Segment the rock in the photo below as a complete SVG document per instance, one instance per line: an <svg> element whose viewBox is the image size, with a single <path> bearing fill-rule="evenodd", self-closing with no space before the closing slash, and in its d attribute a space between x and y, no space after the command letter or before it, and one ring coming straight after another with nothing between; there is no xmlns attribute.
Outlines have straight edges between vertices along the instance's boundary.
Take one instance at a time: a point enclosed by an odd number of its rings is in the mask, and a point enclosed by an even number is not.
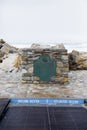
<svg viewBox="0 0 87 130"><path fill-rule="evenodd" d="M68 78L64 77L63 80L64 83L69 81Z"/></svg>
<svg viewBox="0 0 87 130"><path fill-rule="evenodd" d="M38 84L40 82L36 81L33 81L33 84Z"/></svg>
<svg viewBox="0 0 87 130"><path fill-rule="evenodd" d="M58 68L61 67L63 67L63 63L60 61L58 61L57 64Z"/></svg>
<svg viewBox="0 0 87 130"><path fill-rule="evenodd" d="M18 51L18 49L17 48L12 46L7 43L2 39L0 39L0 51L4 52L5 54L12 53L17 53Z"/></svg>
<svg viewBox="0 0 87 130"><path fill-rule="evenodd" d="M18 52L14 49L10 49L9 52L10 53L12 54Z"/></svg>
<svg viewBox="0 0 87 130"><path fill-rule="evenodd" d="M65 49L64 45L63 44L63 43L59 44L55 44L57 45L50 47L53 49Z"/></svg>
<svg viewBox="0 0 87 130"><path fill-rule="evenodd" d="M0 50L0 63L4 62L3 61L3 58L5 54L5 53Z"/></svg>
<svg viewBox="0 0 87 130"><path fill-rule="evenodd" d="M87 52L80 52L73 50L69 55L69 69L72 70L82 70L87 69Z"/></svg>
<svg viewBox="0 0 87 130"><path fill-rule="evenodd" d="M35 76L34 75L34 80L37 81L41 80L40 79L39 77Z"/></svg>
<svg viewBox="0 0 87 130"><path fill-rule="evenodd" d="M4 60L0 59L0 63L4 62L2 61Z"/></svg>
<svg viewBox="0 0 87 130"><path fill-rule="evenodd" d="M33 43L30 48L35 49L41 48L39 47L42 45Z"/></svg>
<svg viewBox="0 0 87 130"><path fill-rule="evenodd" d="M10 53L14 54L12 53L17 53L18 51L18 49L12 46L11 46L8 44L2 39L0 39L0 63L2 63L4 59L6 59L8 54Z"/></svg>
<svg viewBox="0 0 87 130"><path fill-rule="evenodd" d="M7 54L10 52L8 51L13 52L17 52L17 49L14 47L13 47L6 43L4 43L4 45L1 49L1 51L5 52Z"/></svg>
<svg viewBox="0 0 87 130"><path fill-rule="evenodd" d="M0 50L0 58L4 57L5 53L4 52Z"/></svg>
<svg viewBox="0 0 87 130"><path fill-rule="evenodd" d="M26 84L27 82L23 80L22 79L22 84Z"/></svg>
<svg viewBox="0 0 87 130"><path fill-rule="evenodd" d="M2 39L0 39L0 43L4 44L6 42Z"/></svg>
<svg viewBox="0 0 87 130"><path fill-rule="evenodd" d="M43 48L47 49L51 47L50 45L44 45L36 43L33 43L30 48L35 49L45 49Z"/></svg>
<svg viewBox="0 0 87 130"><path fill-rule="evenodd" d="M4 46L0 44L0 49Z"/></svg>
<svg viewBox="0 0 87 130"><path fill-rule="evenodd" d="M10 73L14 71L14 69L12 69L9 71Z"/></svg>

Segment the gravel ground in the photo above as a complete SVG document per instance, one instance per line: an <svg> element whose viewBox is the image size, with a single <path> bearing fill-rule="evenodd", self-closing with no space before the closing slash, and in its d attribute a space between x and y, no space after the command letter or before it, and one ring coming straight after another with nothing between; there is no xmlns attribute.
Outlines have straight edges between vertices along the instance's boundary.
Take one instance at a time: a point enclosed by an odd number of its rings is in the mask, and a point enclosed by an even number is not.
<svg viewBox="0 0 87 130"><path fill-rule="evenodd" d="M73 95L73 97L80 98L87 98L87 70L80 70L78 71L70 71L69 74L69 85L68 83L67 88L71 89L69 90L72 91Z"/></svg>
<svg viewBox="0 0 87 130"><path fill-rule="evenodd" d="M69 83L64 85L54 84L43 84L39 85L35 84L21 84L21 72L16 72L16 70L12 72L8 72L1 69L0 70L0 97L16 98L18 97L22 98L25 97L29 98L27 97L44 97L61 98L87 98L87 70L74 71L70 71L69 74Z"/></svg>

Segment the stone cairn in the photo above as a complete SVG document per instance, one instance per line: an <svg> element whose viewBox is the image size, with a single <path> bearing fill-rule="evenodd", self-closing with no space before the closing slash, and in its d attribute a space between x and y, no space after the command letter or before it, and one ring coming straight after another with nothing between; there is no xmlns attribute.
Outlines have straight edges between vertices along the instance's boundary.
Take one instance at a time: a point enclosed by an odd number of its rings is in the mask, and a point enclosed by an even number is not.
<svg viewBox="0 0 87 130"><path fill-rule="evenodd" d="M61 44L54 46L48 47L50 46L45 47L47 46L43 47L45 46L41 46L38 44L34 44L29 48L22 49L22 60L21 64L22 72L22 83L36 84L43 83L52 83L54 84L59 83L63 83L68 82L68 77L69 67L68 56L67 51L64 46L65 45ZM51 77L50 81L45 82L40 80L40 77L35 76L34 73L34 61L38 59L40 59L38 58L42 55L46 55L50 56L51 59L56 61L56 75L52 77Z"/></svg>

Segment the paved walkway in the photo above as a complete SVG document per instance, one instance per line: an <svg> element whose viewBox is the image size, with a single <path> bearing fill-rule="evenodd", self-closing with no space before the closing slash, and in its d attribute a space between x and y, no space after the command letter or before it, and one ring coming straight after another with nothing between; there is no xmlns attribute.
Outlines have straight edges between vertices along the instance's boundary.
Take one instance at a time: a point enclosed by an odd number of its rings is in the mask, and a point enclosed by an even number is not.
<svg viewBox="0 0 87 130"><path fill-rule="evenodd" d="M39 85L35 84L21 84L21 72L15 72L17 71L9 72L5 72L5 71L0 69L0 97L8 97L10 98L17 97L15 98L20 97L49 97L56 98L54 97L61 98L87 98L87 70L77 71L70 71L69 74L69 84L62 85L56 84L49 84L47 85L43 84Z"/></svg>

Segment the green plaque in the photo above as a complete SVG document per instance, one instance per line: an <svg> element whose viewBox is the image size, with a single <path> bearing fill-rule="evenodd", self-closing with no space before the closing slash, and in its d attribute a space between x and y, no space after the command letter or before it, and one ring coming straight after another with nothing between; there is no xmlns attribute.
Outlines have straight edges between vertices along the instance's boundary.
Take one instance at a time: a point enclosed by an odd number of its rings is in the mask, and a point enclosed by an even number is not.
<svg viewBox="0 0 87 130"><path fill-rule="evenodd" d="M51 60L50 56L44 55L42 55L38 58L40 59L35 60L34 63L34 76L38 76L40 79L40 81L50 81L50 79L51 77L56 75L56 61L52 60Z"/></svg>

